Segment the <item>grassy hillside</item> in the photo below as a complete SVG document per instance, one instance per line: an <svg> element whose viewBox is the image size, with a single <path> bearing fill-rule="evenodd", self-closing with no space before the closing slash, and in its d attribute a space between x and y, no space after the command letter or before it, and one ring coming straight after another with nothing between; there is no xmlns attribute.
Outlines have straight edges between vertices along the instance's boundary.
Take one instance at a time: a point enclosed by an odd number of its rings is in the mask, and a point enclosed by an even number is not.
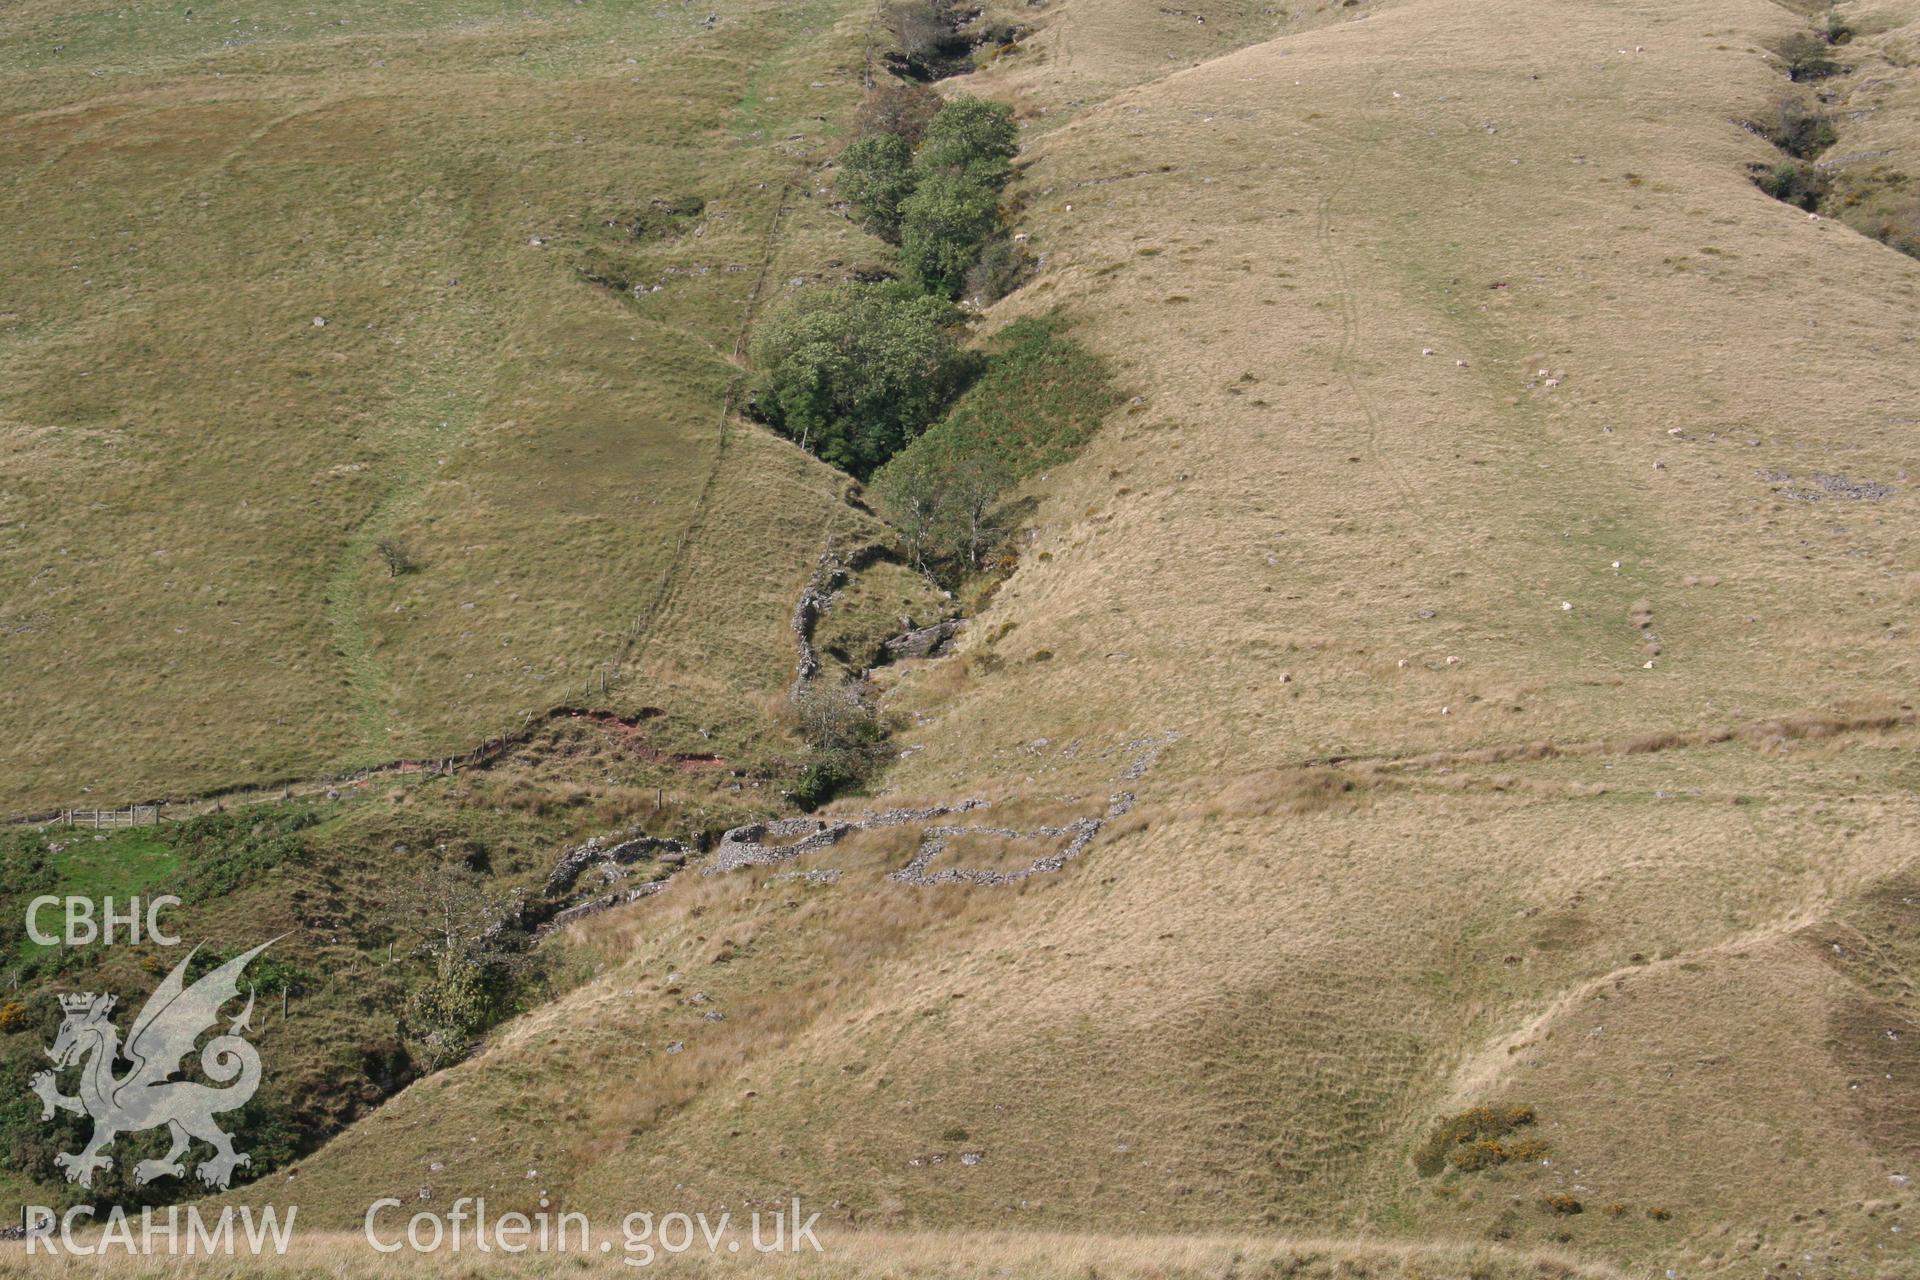
<svg viewBox="0 0 1920 1280"><path fill-rule="evenodd" d="M881 804L993 800L970 824L1052 829L1137 793L1079 860L1012 886L899 884L925 824L869 832L787 866L700 880L584 930L610 973L520 1025L487 1056L409 1092L303 1169L305 1205L342 1215L368 1187L513 1195L529 1167L569 1206L740 1203L803 1187L850 1224L1321 1231L1521 1241L1688 1275L1814 1265L1849 1277L1905 1274L1920 1083L1910 1054L1914 831L1912 404L1920 265L1830 219L1812 220L1756 190L1744 167L1770 150L1742 126L1784 83L1768 47L1805 18L1765 3L1451 5L1417 0L1267 38L1161 78L1115 70L1105 103L1041 54L1129 41L1142 16L1081 0L970 86L1068 113L1031 126L1021 226L1045 266L993 319L1066 310L1137 395L1074 461L1040 476L1020 567L966 632L958 655L885 674L890 705L913 723ZM934 866L1018 868L1049 842L984 833L954 838ZM1478 1105L1531 1118L1476 1154L1433 1135ZM620 1082L526 1094L526 1080Z"/></svg>
<svg viewBox="0 0 1920 1280"><path fill-rule="evenodd" d="M833 474L729 421L725 406L746 316L796 274L861 249L810 177L858 97L868 9L852 4L380 4L267 12L226 3L128 9L78 0L35 1L0 18L0 212L19 229L0 303L0 432L10 462L0 498L0 647L9 755L0 805L11 812L148 797L466 748L556 704L668 705L738 736L736 691L778 688L792 659L782 616L840 510ZM381 543L398 544L406 571L392 576Z"/></svg>
<svg viewBox="0 0 1920 1280"><path fill-rule="evenodd" d="M1757 0L1170 7L1065 0L1033 11L993 8L1033 27L964 86L1021 104L1026 138L1008 208L1038 270L986 322L1061 316L1126 396L1079 451L1022 480L1018 568L979 602L952 655L883 668L873 679L900 752L869 797L829 806L818 848L768 833L562 935L580 980L492 1034L480 1056L416 1082L288 1172L236 1194L347 1230L375 1198L620 1214L806 1201L846 1238L851 1274L1556 1275L1577 1259L1597 1274L1909 1276L1919 1171L1919 715L1913 701L1920 550L1911 471L1920 389L1920 260L1763 193L1750 170L1780 157L1752 128L1790 84L1776 50L1813 15ZM838 481L764 433L740 430L648 602L613 701L671 690L659 735L770 750L762 697L793 669L787 611L823 537ZM1912 131L1911 3L1856 10L1836 89L1862 105L1838 124L1894 165ZM631 820L653 778L614 779L607 749L542 757L554 795L594 778L591 796L541 830L554 840ZM776 773L753 771L665 814L683 832L778 808ZM843 596L844 613L927 621L943 609L896 564ZM551 233L605 279L667 247L591 240L587 224ZM395 740L452 711L422 674L419 711L385 702ZM799 197L774 252L828 254ZM361 584L383 608L432 583L436 554L416 573ZM733 112L785 110L792 92L748 76ZM856 669L873 640L841 635L829 610L827 652ZM1408 1244L1247 1245L1246 1232ZM518 483L539 474L516 437L496 455ZM508 809L511 784L433 803ZM753 42L804 18L787 9L729 37ZM604 606L593 582L551 579L555 595ZM545 379L547 363L519 351L499 376ZM632 325L679 285L619 305ZM648 205L648 236L694 214Z"/></svg>
<svg viewBox="0 0 1920 1280"><path fill-rule="evenodd" d="M1909 258L1754 192L1741 165L1771 149L1733 123L1784 84L1758 42L1800 21L1771 5L1642 10L1567 5L1441 13L1418 5L1250 49L1138 91L1043 141L1028 175L1030 232L1049 269L1009 307L1066 305L1089 317L1086 336L1127 366L1144 399L1061 486L1026 567L1000 598L1057 663L984 691L995 741L944 739L962 773L1040 718L1033 685L1074 688L1074 715L1155 730L1179 725L1194 694L1231 719L1233 756L1250 760L1632 732L1904 699L1912 688L1913 524L1906 514L1920 273ZM1886 486L1858 499L1821 489L1818 474Z"/></svg>

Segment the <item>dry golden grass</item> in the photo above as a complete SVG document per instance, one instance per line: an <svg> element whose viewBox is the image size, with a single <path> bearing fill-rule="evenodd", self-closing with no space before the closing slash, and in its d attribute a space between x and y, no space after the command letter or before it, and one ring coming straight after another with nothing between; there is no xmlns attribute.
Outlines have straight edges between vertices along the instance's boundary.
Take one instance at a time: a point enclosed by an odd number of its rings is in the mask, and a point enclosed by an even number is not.
<svg viewBox="0 0 1920 1280"><path fill-rule="evenodd" d="M972 645L1007 621L1052 663L1009 666L959 699L901 784L927 790L1039 736L1069 741L1083 724L1189 731L1191 765L1618 735L1902 702L1912 685L1911 502L1789 502L1760 472L1841 473L1903 486L1919 283L1914 263L1829 222L1814 223L1753 191L1741 166L1762 144L1728 120L1779 89L1757 42L1798 20L1759 2L1617 9L1569 3L1528 7L1397 4L1354 22L1256 46L1135 90L1036 141L1026 225L1049 270L1002 309L1068 306L1146 400L1049 485L1033 554L974 627ZM1649 671L1634 605L1650 607L1663 650ZM1811 368L1822 370L1818 405L1795 392Z"/></svg>
<svg viewBox="0 0 1920 1280"><path fill-rule="evenodd" d="M749 748L759 727L739 695L778 686L792 666L785 615L831 525L855 525L828 470L721 411L746 315L800 273L863 251L864 240L826 210L808 172L856 101L867 8L851 3L728 3L711 29L681 8L356 3L319 10L123 10L66 0L13 9L0 48L0 216L19 228L0 305L0 443L10 462L0 509L0 637L8 758L0 808L24 810L170 794L466 748L556 704L672 705L729 753ZM634 243L605 222L689 194L708 202L679 238ZM594 254L611 254L654 293L623 298L575 271ZM404 542L419 570L390 578L375 543Z"/></svg>
<svg viewBox="0 0 1920 1280"><path fill-rule="evenodd" d="M1760 44L1800 21L1770 4L1460 6L1406 2L1348 24L1259 45L1120 94L1036 142L1025 227L1049 269L1002 311L1067 305L1145 399L1044 487L1034 551L969 632L967 653L1004 628L1053 662L949 676L895 784L918 792L1016 782L1046 790L1108 787L1125 739L1181 734L1141 788L1153 821L1079 871L1100 917L1047 932L1084 957L1039 1031L1002 995L962 1040L1000 1081L1037 1067L990 1028L1007 1019L1100 1088L1095 1103L1022 1097L1021 1111L1130 1134L1195 1128L1234 1152L1167 1179L1157 1213L1249 1195L1251 1212L1571 1238L1582 1251L1720 1269L1742 1255L1894 1274L1911 1144L1849 1103L1865 1074L1837 1028L1862 1026L1856 987L1790 941L1910 863L1915 518L1909 465L1920 273L1908 259L1759 196L1742 171L1756 142L1729 121L1780 91ZM1423 1185L1403 1160L1432 1116L1502 1096L1539 1105L1554 1166ZM1884 502L1794 502L1764 472L1874 477L1900 489ZM1124 1069L1219 1109L1217 1126L1175 1120L1117 1082ZM1057 16L1055 41L1118 39L1126 21L1084 4ZM1547 1192L1634 1205L1631 1215L1556 1217L1526 1207ZM1873 64L1881 134L1899 132L1906 72ZM1217 1010L1136 1020L1162 982ZM1112 1191L1116 1174L1083 1145L1090 1176L1066 1200ZM996 68L979 78L1044 94L1049 74ZM1894 1070L1878 1112L1915 1104L1914 1082ZM1114 908L1138 863L1139 924ZM1064 1052L1058 1026L1098 1025ZM1126 1004L1092 993L1102 972ZM1898 1008L1879 1032L1912 1033Z"/></svg>
<svg viewBox="0 0 1920 1280"><path fill-rule="evenodd" d="M882 878L912 841L876 833L789 867L681 882L639 908L590 920L571 940L599 969L581 989L504 1030L482 1057L411 1089L281 1182L244 1192L344 1225L372 1195L552 1194L589 1213L731 1205L803 1191L838 1228L1289 1233L1553 1244L1645 1273L1900 1276L1911 1270L1912 1075L1913 959L1900 902L1916 858L1912 436L1920 267L1758 194L1742 169L1764 146L1734 124L1779 91L1761 47L1800 18L1758 0L1388 4L1271 22L1237 4L1189 27L1148 6L1065 0L1033 43L976 79L1019 96L1032 124L1023 226L1047 265L995 318L1066 305L1139 397L1076 461L1036 481L1032 552L969 629L960 654L890 679L892 707L915 718L880 803L987 796L1014 827L1100 811L1121 790L1140 802L1064 872L1006 889L909 889ZM1439 1117L1488 1100L1533 1107L1552 1161L1420 1178L1409 1158ZM690 575L640 662L665 684L724 692L699 665L698 604L714 566ZM1886 501L1792 501L1767 474L1822 472L1892 485ZM961 1235L928 1245L1047 1275ZM1045 1238L1006 1246L1126 1271ZM872 1267L904 1275L915 1265L879 1246ZM1450 1261L1365 1263L1448 1276ZM844 868L836 885L786 873Z"/></svg>
<svg viewBox="0 0 1920 1280"><path fill-rule="evenodd" d="M1251 1270L1303 1280L1609 1280L1617 1273L1561 1255L1466 1244L1403 1246L1345 1241L1259 1237L1086 1236L1018 1233L822 1233L820 1252L710 1254L701 1251L658 1257L641 1270L625 1265L617 1251L612 1257L480 1255L472 1251L377 1256L357 1234L301 1238L284 1258L118 1262L38 1257L32 1261L32 1273L53 1276L106 1274L162 1280L222 1280L242 1276L273 1280L387 1280L392 1277L660 1274L670 1276L742 1275L797 1280L975 1280L1016 1275L1033 1280L1082 1280L1095 1275L1125 1280L1230 1280Z"/></svg>
<svg viewBox="0 0 1920 1280"><path fill-rule="evenodd" d="M917 721L882 802L984 795L1077 813L1133 789L1141 804L1064 873L1003 892L900 890L877 876L904 845L882 842L836 887L755 876L657 899L619 924L653 949L592 987L604 1010L564 1013L463 1071L469 1089L635 1079L640 1127L568 1156L555 1184L596 1212L635 1200L707 1205L801 1186L860 1224L1326 1230L1564 1242L1581 1255L1708 1272L1822 1256L1839 1274L1898 1275L1905 1131L1847 1102L1864 1049L1829 1028L1868 1026L1853 979L1797 941L1912 863L1913 507L1906 489L1920 270L1839 226L1810 222L1754 191L1741 168L1761 144L1730 122L1778 91L1760 46L1798 19L1764 3L1453 5L1412 0L1145 81L1139 10L1079 0L1046 14L1048 49L1129 44L1135 65L1080 73L1012 59L976 79L1063 104L1105 75L1114 97L1035 119L1024 226L1047 269L995 315L1066 305L1141 397L1075 462L1037 481L1034 549L969 630L960 657L906 671L889 696ZM1437 1117L1490 1098L1536 1106L1553 1163L1420 1179L1408 1158ZM765 1038L727 1029L657 1065L623 1057L664 1034L615 997L674 963L691 989L751 992ZM316 1207L360 1185L376 1151L437 1160L472 1105L405 1101L349 1148L312 1162ZM1761 472L1840 473L1896 487L1883 502L1791 502ZM497 1154L462 1170L463 1188L520 1176ZM1543 1209L1546 1195L1591 1203L1577 1216ZM752 941L715 966L719 940L747 931ZM601 1035L601 1058L584 1067L573 1045ZM1875 916L1873 946L1891 946L1899 926Z"/></svg>
<svg viewBox="0 0 1920 1280"><path fill-rule="evenodd" d="M1207 1230L1250 1220L1296 1231L1342 1223L1425 1236L1499 1230L1604 1257L1687 1251L1726 1220L1765 1219L1798 1175L1769 1163L1769 1134L1785 1123L1819 1135L1825 1155L1808 1167L1841 1221L1887 1186L1871 1138L1827 1101L1844 1078L1813 1035L1791 1054L1763 1051L1773 1035L1806 1032L1843 984L1803 953L1762 996L1723 973L1719 1003L1679 991L1660 1000L1662 1036L1589 1037L1588 1010L1668 986L1728 954L1775 947L1791 921L1810 920L1908 860L1911 805L1851 802L1839 826L1825 805L1784 795L1750 807L1623 789L1600 800L1509 793L1452 795L1440 830L1433 797L1396 786L1367 790L1359 803L1302 809L1284 780L1264 807L1257 775L1214 813L1180 798L1144 807L1063 876L1000 892L907 889L879 879L911 846L870 832L809 863L849 868L838 885L811 885L768 871L684 881L643 908L589 921L581 943L605 966L601 978L503 1033L484 1057L410 1091L281 1184L258 1186L247 1198L298 1202L322 1224L371 1194L524 1194L528 1168L565 1204L603 1215L631 1203L710 1208L803 1187L839 1223L941 1223ZM1489 1095L1536 1104L1557 1165L1429 1189L1406 1164L1434 1117ZM1699 1078L1714 1105L1692 1106L1659 1076L1696 1011L1710 1018L1722 1070ZM1589 1188L1673 1218L1515 1214L1505 1200ZM1726 744L1746 754L1715 769L1727 779L1794 776L1790 761ZM1726 1162L1751 1171L1737 1188L1709 1184ZM1644 1138L1620 1118L1644 1107ZM1607 760L1558 762L1602 772Z"/></svg>

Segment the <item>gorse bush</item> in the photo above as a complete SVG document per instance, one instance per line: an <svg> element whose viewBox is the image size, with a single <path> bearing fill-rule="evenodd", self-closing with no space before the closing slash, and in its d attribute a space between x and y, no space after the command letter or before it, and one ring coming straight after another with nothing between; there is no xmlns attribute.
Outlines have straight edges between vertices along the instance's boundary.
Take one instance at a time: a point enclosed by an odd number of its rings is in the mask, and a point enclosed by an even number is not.
<svg viewBox="0 0 1920 1280"><path fill-rule="evenodd" d="M181 851L186 869L178 890L188 903L201 903L223 896L269 873L284 862L301 860L307 853L307 841L301 834L320 822L320 814L312 808L269 811L264 817L241 812L202 814L182 823L172 834L173 844Z"/></svg>
<svg viewBox="0 0 1920 1280"><path fill-rule="evenodd" d="M313 974L300 965L268 953L256 957L247 967L244 974L243 990L265 993L283 991L299 994L311 992L318 984ZM185 977L190 984L240 954L243 949L203 946L192 953ZM172 965L159 957L149 956L154 963L146 966L150 972L166 973Z"/></svg>
<svg viewBox="0 0 1920 1280"><path fill-rule="evenodd" d="M1533 1137L1511 1138L1514 1131L1534 1125L1535 1113L1528 1107L1498 1108L1476 1107L1443 1120L1415 1154L1414 1163L1421 1176L1433 1176L1450 1167L1463 1171L1477 1171L1516 1160L1538 1160L1549 1150L1544 1142Z"/></svg>
<svg viewBox="0 0 1920 1280"><path fill-rule="evenodd" d="M896 281L876 284L852 283L806 290L767 318L756 330L751 353L760 372L754 398L754 409L767 421L830 462L864 479L936 417L964 384L975 362L956 345L948 329L959 319L951 304Z"/></svg>
<svg viewBox="0 0 1920 1280"><path fill-rule="evenodd" d="M1506 1139L1478 1138L1454 1148L1447 1157L1447 1163L1457 1169L1468 1172L1477 1171L1513 1161L1528 1161L1542 1159L1548 1151L1547 1143L1537 1138Z"/></svg>

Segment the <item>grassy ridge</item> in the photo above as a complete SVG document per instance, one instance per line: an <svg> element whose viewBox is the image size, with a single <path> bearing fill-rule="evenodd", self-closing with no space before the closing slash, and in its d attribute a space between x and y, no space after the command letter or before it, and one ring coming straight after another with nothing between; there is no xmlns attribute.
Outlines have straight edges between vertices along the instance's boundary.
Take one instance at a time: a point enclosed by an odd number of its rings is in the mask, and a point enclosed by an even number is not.
<svg viewBox="0 0 1920 1280"><path fill-rule="evenodd" d="M492 1195L496 1208L713 1209L805 1193L843 1224L953 1227L938 1239L886 1237L829 1272L1500 1275L1510 1258L1443 1251L983 1238L995 1229L1359 1232L1416 1241L1499 1238L1681 1275L1824 1274L1905 1280L1913 1215L1912 1000L1915 554L1908 460L1917 293L1909 260L1767 199L1741 173L1760 145L1737 126L1779 89L1759 50L1780 12L1755 0L1388 4L1140 86L1102 107L1082 95L1150 79L1266 20L1075 0L1023 52L995 61L998 85L1068 119L1032 155L1024 226L1048 266L1005 310L1067 308L1141 401L1034 489L1033 546L950 659L902 671L889 707L915 712L877 805L990 798L987 821L1059 825L1134 798L1077 863L1014 886L908 886L887 877L919 848L911 826L864 833L780 869L687 879L636 909L594 917L571 935L592 976L497 1033L484 1056L416 1084L303 1163L295 1189L308 1221L349 1230L373 1197ZM719 576L758 551L700 538L645 659L662 679L724 686L703 649ZM779 507L783 452L713 490L731 512ZM955 838L949 862L1016 866L1038 850L983 836ZM1848 477L1890 492L1852 498L1813 477ZM587 751L554 767L596 778L605 758ZM862 613L911 596L876 579ZM239 1198L288 1203L285 1185L259 1185ZM761 568L758 601L781 600L777 573ZM787 537L823 533L788 510Z"/></svg>

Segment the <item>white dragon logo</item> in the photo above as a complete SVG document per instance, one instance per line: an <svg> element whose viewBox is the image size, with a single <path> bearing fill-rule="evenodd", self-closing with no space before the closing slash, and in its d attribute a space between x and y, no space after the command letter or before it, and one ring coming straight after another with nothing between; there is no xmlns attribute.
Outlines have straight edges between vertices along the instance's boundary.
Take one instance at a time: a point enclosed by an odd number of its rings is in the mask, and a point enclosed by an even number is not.
<svg viewBox="0 0 1920 1280"><path fill-rule="evenodd" d="M109 1017L118 1000L110 995L88 993L59 996L66 1017L48 1054L58 1071L85 1059L76 1097L60 1094L54 1071L40 1071L30 1083L44 1104L42 1121L53 1118L57 1107L93 1119L92 1137L82 1152L56 1154L55 1161L69 1181L91 1187L95 1170L112 1168L113 1158L100 1153L121 1134L168 1126L172 1146L161 1159L140 1161L133 1172L136 1185L186 1172L179 1159L194 1138L213 1146L216 1154L200 1163L195 1173L209 1188L228 1189L235 1168L250 1164L250 1156L234 1151L231 1138L212 1117L242 1107L258 1089L262 1070L257 1050L237 1033L249 1030L254 998L250 991L245 1010L200 1050L203 1075L225 1088L173 1078L203 1032L217 1024L221 1006L238 995L238 979L248 963L271 944L272 940L229 960L186 988L183 979L193 952L167 975L136 1017L124 1048ZM114 1063L121 1058L133 1064L123 1076L114 1076Z"/></svg>

